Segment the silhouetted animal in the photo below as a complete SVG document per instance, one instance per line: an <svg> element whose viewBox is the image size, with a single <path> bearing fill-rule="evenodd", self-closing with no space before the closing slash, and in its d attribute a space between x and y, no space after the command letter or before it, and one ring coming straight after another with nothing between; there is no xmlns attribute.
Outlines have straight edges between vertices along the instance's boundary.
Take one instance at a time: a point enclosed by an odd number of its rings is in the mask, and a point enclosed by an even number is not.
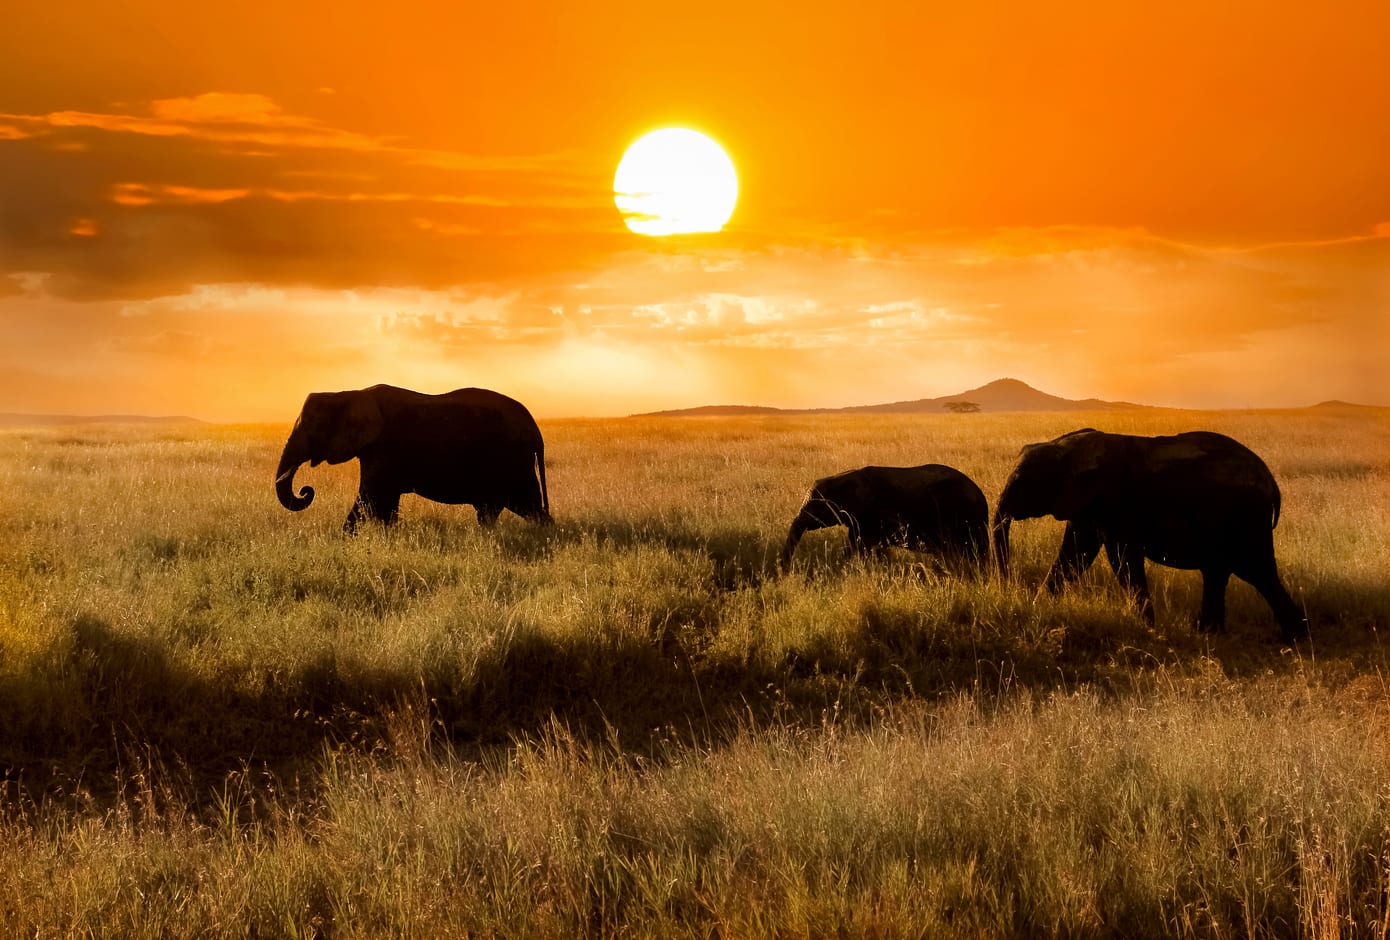
<svg viewBox="0 0 1390 940"><path fill-rule="evenodd" d="M988 506L982 491L968 476L953 468L936 463L915 467L865 467L816 480L807 499L792 523L779 563L783 572L787 570L803 532L842 524L848 528L849 550L860 553L893 545L964 559L979 569L988 554Z"/></svg>
<svg viewBox="0 0 1390 940"><path fill-rule="evenodd" d="M492 526L504 508L535 522L550 523L543 439L534 419L521 403L493 391L469 387L434 396L388 385L376 385L363 390L310 393L286 443L276 473L276 494L284 508L297 512L310 506L315 490L306 486L296 496L292 479L301 464L337 463L360 459L360 491L343 527L350 533L364 517L390 523L396 519L401 495L410 492L441 503L474 505L480 525Z"/></svg>
<svg viewBox="0 0 1390 940"><path fill-rule="evenodd" d="M1197 628L1204 631L1225 628L1225 588L1232 573L1252 584L1270 605L1286 641L1307 636L1307 618L1283 586L1276 567L1272 534L1282 506L1278 486L1266 464L1249 449L1225 435L1202 431L1153 438L1082 429L1050 441L1026 446L1000 497L994 518L994 548L1001 573L1008 573L1010 521L1050 515L1067 523L1059 553L1045 581L1053 593L1087 569L1102 546L1119 580L1135 594L1144 616L1152 623L1155 614L1144 569L1145 558L1170 567L1201 570L1205 583Z"/></svg>

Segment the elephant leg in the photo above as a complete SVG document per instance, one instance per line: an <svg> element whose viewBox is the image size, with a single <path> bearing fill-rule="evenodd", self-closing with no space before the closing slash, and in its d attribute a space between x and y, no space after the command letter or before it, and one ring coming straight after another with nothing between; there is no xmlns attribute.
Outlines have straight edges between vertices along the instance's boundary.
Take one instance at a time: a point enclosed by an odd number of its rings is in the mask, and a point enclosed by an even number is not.
<svg viewBox="0 0 1390 940"><path fill-rule="evenodd" d="M532 523L542 525L554 525L554 520L541 504L538 493L508 500L504 507L518 516Z"/></svg>
<svg viewBox="0 0 1390 940"><path fill-rule="evenodd" d="M388 526L393 524L397 521L401 493L389 493L375 494L369 503L374 516Z"/></svg>
<svg viewBox="0 0 1390 940"><path fill-rule="evenodd" d="M1119 582L1132 596L1146 622L1152 626L1155 622L1155 611L1147 582L1144 553L1140 548L1107 540L1105 547L1107 558Z"/></svg>
<svg viewBox="0 0 1390 940"><path fill-rule="evenodd" d="M868 556L869 543L865 533L858 520L851 516L846 515L841 517L842 524L846 526L847 534L846 557L856 557L864 558Z"/></svg>
<svg viewBox="0 0 1390 940"><path fill-rule="evenodd" d="M553 517L542 508L536 507L522 510L518 510L514 507L509 507L518 515L530 522L540 525L549 526L554 525Z"/></svg>
<svg viewBox="0 0 1390 940"><path fill-rule="evenodd" d="M545 507L542 495L532 476L526 483L518 486L509 494L504 503L504 507L525 520L540 525L553 525L554 521Z"/></svg>
<svg viewBox="0 0 1390 940"><path fill-rule="evenodd" d="M1271 534L1268 555L1236 569L1235 573L1258 591L1270 607L1281 627L1281 638L1287 643L1308 637L1308 623L1306 614L1288 593L1281 581L1273 555Z"/></svg>
<svg viewBox="0 0 1390 940"><path fill-rule="evenodd" d="M377 520L388 526L394 523L398 516L398 509L401 494L388 491L374 492L361 490L344 523L344 532L354 533L362 520Z"/></svg>
<svg viewBox="0 0 1390 940"><path fill-rule="evenodd" d="M1048 573L1045 584L1048 591L1054 594L1058 593L1064 585L1080 576L1093 562L1100 548L1101 541L1099 532L1093 527L1067 522L1058 556Z"/></svg>
<svg viewBox="0 0 1390 940"><path fill-rule="evenodd" d="M904 544L904 530L894 525L892 520L875 520L868 529L861 534L869 552L877 560L886 560L889 556L891 547Z"/></svg>
<svg viewBox="0 0 1390 940"><path fill-rule="evenodd" d="M363 519L367 517L367 513L363 506L360 496L353 504L343 524L343 531L348 534L354 534L358 526Z"/></svg>
<svg viewBox="0 0 1390 940"><path fill-rule="evenodd" d="M1225 596L1230 574L1226 569L1203 569L1203 595L1201 608L1197 622L1198 632L1219 632L1225 629Z"/></svg>
<svg viewBox="0 0 1390 940"><path fill-rule="evenodd" d="M967 524L954 535L945 551L957 554L964 565L966 570L975 575L983 575L987 572L989 539L987 526L975 526Z"/></svg>

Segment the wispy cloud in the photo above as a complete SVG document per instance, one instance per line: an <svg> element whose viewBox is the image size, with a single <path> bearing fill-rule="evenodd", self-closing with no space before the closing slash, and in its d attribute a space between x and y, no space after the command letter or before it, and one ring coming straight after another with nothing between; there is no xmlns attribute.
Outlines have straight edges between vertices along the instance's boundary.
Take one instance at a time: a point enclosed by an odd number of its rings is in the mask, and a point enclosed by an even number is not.
<svg viewBox="0 0 1390 940"><path fill-rule="evenodd" d="M62 110L39 114L0 113L0 139L19 139L57 135L69 129L88 129L112 133L161 137L186 137L222 143L247 144L274 148L346 151L391 156L409 164L462 172L530 173L571 171L580 162L574 153L502 155L474 154L408 146L398 141L339 128L318 119L288 112L270 97L256 94L209 92L193 96L153 100L143 109L96 112Z"/></svg>
<svg viewBox="0 0 1390 940"><path fill-rule="evenodd" d="M588 397L550 411L616 411L736 399L791 405L846 404L944 393L1006 373L1031 375L1059 393L1186 403L1170 389L1193 386L1191 403L1243 393L1358 398L1355 386L1317 394L1295 366L1302 351L1337 376L1371 375L1386 363L1390 222L1332 238L1200 244L1135 226L1047 225L932 230L902 213L867 213L862 229L846 221L799 226L791 235L739 229L714 239L640 243L625 231L611 203L609 168L571 153L511 155L453 153L340 128L257 95L212 93L127 108L0 115L0 315L10 347L0 351L0 369L37 377L81 374L96 395L117 396L135 374L197 396L211 415L273 415L279 396L385 380L435 389L487 381L544 395L561 379Z"/></svg>
<svg viewBox="0 0 1390 940"><path fill-rule="evenodd" d="M253 191L249 189L210 189L187 186L132 183L117 183L112 188L111 201L124 206L144 206L162 203L171 204L184 204L219 203L248 196Z"/></svg>
<svg viewBox="0 0 1390 940"><path fill-rule="evenodd" d="M219 93L156 100L142 107L0 115L0 201L8 210L0 220L0 271L46 271L54 294L87 300L157 296L219 281L294 282L330 287L416 284L433 287L485 278L501 279L582 268L607 254L608 244L626 235L606 192L606 172L568 154L467 154L422 147L346 129L288 110L263 95Z"/></svg>
<svg viewBox="0 0 1390 940"><path fill-rule="evenodd" d="M108 132L163 137L193 137L227 143L247 143L267 146L372 151L385 149L389 146L379 139L332 127L314 119L288 113L272 100L261 95L212 92L195 96L152 101L144 114L123 112L56 111L38 115L0 114L0 120L24 137L51 135L67 129L91 129Z"/></svg>
<svg viewBox="0 0 1390 940"><path fill-rule="evenodd" d="M349 290L263 284L212 284L150 300L72 305L43 294L48 281L29 279L27 292L0 302L0 319L18 344L0 355L0 368L82 373L112 401L127 394L122 375L156 375L193 401L164 407L215 416L272 417L307 390L390 381L432 390L484 383L515 392L549 414L608 413L724 401L804 406L866 403L949 393L1004 374L1022 375L1053 392L1175 404L1306 403L1328 397L1383 401L1380 376L1389 365L1383 270L1390 265L1390 241L1378 240L1236 256L1118 231L1111 240L1093 230L1069 249L1054 232L1038 236L1036 252L1022 252L1023 233L1011 233L1014 249L996 254L981 240L891 247L784 246L760 251L624 251L592 270L456 283L446 287L362 287Z"/></svg>

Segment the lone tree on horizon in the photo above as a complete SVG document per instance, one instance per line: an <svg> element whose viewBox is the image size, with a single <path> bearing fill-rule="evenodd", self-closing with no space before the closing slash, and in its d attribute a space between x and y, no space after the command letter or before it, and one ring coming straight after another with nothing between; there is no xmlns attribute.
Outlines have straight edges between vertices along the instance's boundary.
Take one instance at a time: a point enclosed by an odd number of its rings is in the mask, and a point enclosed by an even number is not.
<svg viewBox="0 0 1390 940"><path fill-rule="evenodd" d="M944 408L953 413L977 413L981 411L981 405L977 402L958 400L943 403Z"/></svg>

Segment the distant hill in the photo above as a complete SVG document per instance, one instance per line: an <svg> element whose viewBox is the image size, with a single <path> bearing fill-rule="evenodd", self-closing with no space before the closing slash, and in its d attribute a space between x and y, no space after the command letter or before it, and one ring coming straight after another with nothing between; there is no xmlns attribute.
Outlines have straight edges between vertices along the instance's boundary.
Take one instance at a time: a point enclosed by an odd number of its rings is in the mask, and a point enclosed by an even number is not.
<svg viewBox="0 0 1390 940"><path fill-rule="evenodd" d="M1338 400L1327 400L1308 407L1311 409L1328 410L1384 410L1384 406L1368 405Z"/></svg>
<svg viewBox="0 0 1390 940"><path fill-rule="evenodd" d="M909 413L947 413L947 404L969 402L977 404L981 412L1038 412L1122 410L1147 409L1153 406L1124 402L1114 402L1091 398L1079 400L1066 399L1040 391L1017 379L1004 378L955 395L871 405L836 408L786 409L770 407L734 405L726 406L709 406L652 412L641 415L666 417L837 413L878 414Z"/></svg>
<svg viewBox="0 0 1390 940"><path fill-rule="evenodd" d="M187 416L157 416L112 414L108 415L65 415L10 413L0 413L0 427L25 427L64 426L86 424L180 425L204 425L208 423L199 419Z"/></svg>

